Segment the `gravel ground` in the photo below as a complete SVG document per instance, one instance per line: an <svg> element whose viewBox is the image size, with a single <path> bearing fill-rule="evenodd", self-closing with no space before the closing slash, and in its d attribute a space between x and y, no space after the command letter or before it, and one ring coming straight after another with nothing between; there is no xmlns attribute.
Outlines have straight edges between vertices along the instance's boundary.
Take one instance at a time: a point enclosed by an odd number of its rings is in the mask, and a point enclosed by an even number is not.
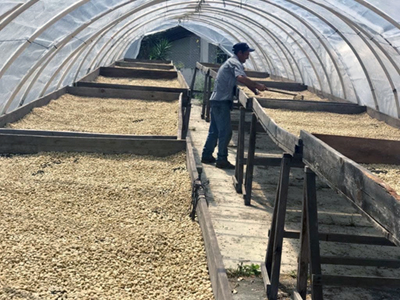
<svg viewBox="0 0 400 300"><path fill-rule="evenodd" d="M101 99L97 98L81 97L66 94L56 100L51 101L48 105L35 109L21 120L7 125L8 128L25 129L39 129L44 130L67 131L95 132L100 133L128 134L143 135L176 135L177 131L178 109L179 109L178 100L171 102L157 100L153 101L116 99Z"/></svg>
<svg viewBox="0 0 400 300"><path fill-rule="evenodd" d="M269 116L280 126L292 133L298 135L302 129L312 133L339 135L347 136L382 139L393 140L400 140L400 130L390 126L383 122L372 118L366 113L353 115L329 113L325 112L307 112L277 109L264 109Z"/></svg>
<svg viewBox="0 0 400 300"><path fill-rule="evenodd" d="M381 179L391 187L400 195L400 165L375 164L362 164L362 166L366 168L376 175L378 177Z"/></svg>
<svg viewBox="0 0 400 300"><path fill-rule="evenodd" d="M96 78L95 82L100 83L117 84L126 85L149 86L162 87L177 88L181 88L181 86L178 80L176 79L154 79L132 78L128 78L108 77L100 76Z"/></svg>
<svg viewBox="0 0 400 300"><path fill-rule="evenodd" d="M183 153L164 158L159 158L128 155L111 155L64 153L41 153L36 155L1 157L0 209L0 299L197 299L213 299L207 267L205 250L199 226L187 216L191 195L191 186L185 165L185 157Z"/></svg>

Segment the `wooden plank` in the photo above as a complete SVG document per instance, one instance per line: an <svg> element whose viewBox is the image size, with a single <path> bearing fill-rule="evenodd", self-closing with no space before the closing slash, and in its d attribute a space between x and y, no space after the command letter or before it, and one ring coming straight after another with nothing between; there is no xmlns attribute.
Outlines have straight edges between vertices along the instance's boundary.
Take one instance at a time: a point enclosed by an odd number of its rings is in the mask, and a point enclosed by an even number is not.
<svg viewBox="0 0 400 300"><path fill-rule="evenodd" d="M284 90L289 91L302 91L307 90L307 86L303 84L297 83L288 82L270 81L256 80L256 82L264 84L267 88L272 88Z"/></svg>
<svg viewBox="0 0 400 300"><path fill-rule="evenodd" d="M367 110L368 115L369 115L374 118L384 122L393 127L398 128L400 129L400 119L392 117L381 112L380 112L368 107Z"/></svg>
<svg viewBox="0 0 400 300"><path fill-rule="evenodd" d="M183 135L183 102L182 97L183 99L183 95L182 92L179 96L179 100L178 117L178 121L177 119L178 125L177 123L178 130L177 135L177 139L182 139Z"/></svg>
<svg viewBox="0 0 400 300"><path fill-rule="evenodd" d="M342 136L318 134L312 134L316 137L350 159L358 163L373 164L389 164L400 165L400 141L377 139Z"/></svg>
<svg viewBox="0 0 400 300"><path fill-rule="evenodd" d="M205 66L201 63L197 62L196 64L196 68L204 74L207 74L209 71L209 67Z"/></svg>
<svg viewBox="0 0 400 300"><path fill-rule="evenodd" d="M378 236L353 235L347 234L327 233L323 233L319 232L318 236L320 241L329 242L345 243L362 244L372 245L391 246L396 246L396 245L384 237ZM300 239L300 231L285 231L284 237L290 239Z"/></svg>
<svg viewBox="0 0 400 300"><path fill-rule="evenodd" d="M82 78L76 83L73 85L75 85L80 82L88 82L95 81L98 76L99 76L100 72L100 67L96 69L92 72L88 74Z"/></svg>
<svg viewBox="0 0 400 300"><path fill-rule="evenodd" d="M245 70L246 75L247 77L260 78L267 78L271 75L270 74L266 72L254 71L249 70Z"/></svg>
<svg viewBox="0 0 400 300"><path fill-rule="evenodd" d="M323 264L338 265L342 265L365 266L382 267L391 268L400 268L400 260L386 259L373 259L369 258L347 257L341 257L325 256L321 256L321 263Z"/></svg>
<svg viewBox="0 0 400 300"><path fill-rule="evenodd" d="M281 100L261 98L256 97L258 101L263 108L280 109L285 109L297 111L317 111L334 113L347 114L358 114L362 113L366 111L366 107L355 104L339 103L331 102L315 101L297 100L293 100L279 99Z"/></svg>
<svg viewBox="0 0 400 300"><path fill-rule="evenodd" d="M271 275L270 277L271 283L268 294L268 298L271 300L278 300L279 277L280 278L281 261L283 244L283 236L285 224L286 210L287 204L289 183L290 169L290 162L293 157L289 154L285 153L282 158L280 177L280 181L278 189L277 198L275 204L278 205L278 209L276 211L276 223L274 231L271 226L271 233L274 234L273 244L271 248L268 242L268 250L272 250L272 258Z"/></svg>
<svg viewBox="0 0 400 300"><path fill-rule="evenodd" d="M252 107L251 106L251 101L250 99L242 89L238 89L238 100L241 105L246 108Z"/></svg>
<svg viewBox="0 0 400 300"><path fill-rule="evenodd" d="M262 154L262 156L254 157L253 163L254 165L263 166L276 166L276 167L281 165L282 158L282 154ZM296 168L303 168L304 164L301 160L293 159L290 164L291 167ZM247 159L243 158L243 164L247 164Z"/></svg>
<svg viewBox="0 0 400 300"><path fill-rule="evenodd" d="M263 133L267 132L265 130L260 123L257 123L256 127L257 133ZM235 120L234 119L231 123L232 130L238 130L239 128L239 122ZM249 132L250 130L251 122L245 122L244 124L245 132Z"/></svg>
<svg viewBox="0 0 400 300"><path fill-rule="evenodd" d="M208 92L208 81L209 83L208 76L209 78L208 71L205 75L203 90L203 98L201 114L201 119L205 119L206 111L207 100Z"/></svg>
<svg viewBox="0 0 400 300"><path fill-rule="evenodd" d="M217 71L216 71L212 69L210 69L209 72L210 76L214 79L216 79L217 75Z"/></svg>
<svg viewBox="0 0 400 300"><path fill-rule="evenodd" d="M107 89L109 88L114 89L120 89L138 91L149 91L154 92L152 91L171 93L188 93L188 89L184 88L175 88L163 87L147 86L129 85L113 84L107 83L85 82L80 81L75 84L75 86L80 87L100 88Z"/></svg>
<svg viewBox="0 0 400 300"><path fill-rule="evenodd" d="M207 95L206 100L207 98L206 109L206 113L205 118L206 122L210 122L210 111L211 107L210 98L212 93L211 88L212 90L212 78L210 75L208 78L207 91Z"/></svg>
<svg viewBox="0 0 400 300"><path fill-rule="evenodd" d="M187 90L189 89L189 85L187 83L185 79L180 71L177 71L177 76L178 82L179 82L181 87Z"/></svg>
<svg viewBox="0 0 400 300"><path fill-rule="evenodd" d="M306 298L302 298L300 294L296 291L293 291L293 300L303 300Z"/></svg>
<svg viewBox="0 0 400 300"><path fill-rule="evenodd" d="M363 287L369 288L380 287L389 287L398 288L400 285L400 278L376 277L362 276L347 276L325 275L321 275L321 277L317 276L314 276L316 281L320 282L322 285L337 286Z"/></svg>
<svg viewBox="0 0 400 300"><path fill-rule="evenodd" d="M206 200L205 194L201 193L199 196L199 200L196 211L201 229L206 250L209 274L212 285L214 296L216 300L233 300L229 282L227 276L222 257L219 247L218 242L212 223ZM187 146L187 165L192 181L197 178L196 164L194 157L192 141L189 132L187 139L186 148Z"/></svg>
<svg viewBox="0 0 400 300"><path fill-rule="evenodd" d="M300 135L306 146L303 150L304 162L315 172L329 182L330 186L345 196L368 217L372 220L375 226L381 230L385 237L400 246L400 206L400 196L391 188L381 180L367 170L343 155L316 137L302 130Z"/></svg>
<svg viewBox="0 0 400 300"><path fill-rule="evenodd" d="M134 78L155 79L176 79L178 75L176 71L160 70L133 69L118 68L106 67L101 67L99 75L107 77L124 77L122 78L129 77Z"/></svg>
<svg viewBox="0 0 400 300"><path fill-rule="evenodd" d="M253 112L252 117L250 133L248 150L247 165L246 169L245 186L245 192L243 196L244 198L244 204L247 206L251 205L251 197L252 189L253 173L254 165L253 163L255 151L256 139L256 130L257 118L255 114Z"/></svg>
<svg viewBox="0 0 400 300"><path fill-rule="evenodd" d="M305 186L303 189L304 193L302 202L301 231L299 232L300 242L300 250L298 256L297 278L296 287L299 295L302 299L306 299L307 291L307 282L308 278L307 277L309 273L309 247L308 224L307 201L306 202ZM284 237L286 237L287 231L284 231Z"/></svg>
<svg viewBox="0 0 400 300"><path fill-rule="evenodd" d="M263 281L263 283L265 291L267 291L268 285L269 287L271 283L270 282L269 276L266 268L265 264L261 264L261 273Z"/></svg>
<svg viewBox="0 0 400 300"><path fill-rule="evenodd" d="M15 154L31 154L41 152L57 151L76 152L88 152L116 154L119 153L130 153L140 155L167 156L185 150L186 145L184 140L161 139L147 139L125 138L105 138L97 137L55 136L24 135L0 134L0 153Z"/></svg>
<svg viewBox="0 0 400 300"><path fill-rule="evenodd" d="M300 154L302 150L302 143L297 136L291 133L280 127L274 122L272 118L269 117L263 108L254 97L252 107L253 105L253 110L262 126L267 132L271 138L276 144L287 152L294 156L295 152L296 153Z"/></svg>
<svg viewBox="0 0 400 300"><path fill-rule="evenodd" d="M32 111L33 108L40 107L47 105L50 101L57 99L66 93L67 93L67 87L63 88L45 96L45 97L40 98L22 106L15 110L9 113L5 114L0 117L0 127L4 127L7 123L11 123L15 122L19 120Z"/></svg>
<svg viewBox="0 0 400 300"><path fill-rule="evenodd" d="M237 193L242 193L242 189L244 174L244 162L245 140L245 111L246 111L244 107L240 107L239 129L238 133L237 150L236 156L235 173L235 182L234 186Z"/></svg>
<svg viewBox="0 0 400 300"><path fill-rule="evenodd" d="M124 58L124 60L122 61L131 62L145 63L154 64L172 64L172 61L170 60L154 60L138 59Z"/></svg>
<svg viewBox="0 0 400 300"><path fill-rule="evenodd" d="M173 93L153 91L143 90L136 90L133 93L132 90L124 89L107 88L77 87L67 87L68 93L74 95L84 97L107 98L129 99L146 100L175 101L179 99L179 93Z"/></svg>
<svg viewBox="0 0 400 300"><path fill-rule="evenodd" d="M166 136L144 135L128 135L97 133L82 132L66 131L54 131L38 130L20 129L0 128L0 134L26 135L55 136L62 136L85 137L89 137L112 138L116 138L114 139L123 138L148 139L176 139L178 136Z"/></svg>
<svg viewBox="0 0 400 300"><path fill-rule="evenodd" d="M142 62L132 62L122 61L118 61L114 63L116 64L114 65L118 66L132 68L141 68L156 69L171 70L175 69L173 65L165 64L161 64Z"/></svg>
<svg viewBox="0 0 400 300"><path fill-rule="evenodd" d="M306 210L307 216L306 220L307 220L308 248L310 272L311 276L311 281L312 299L323 299L323 295L322 286L316 281L314 281L314 275L320 276L321 274L320 249L319 245L318 230L318 214L317 209L316 186L316 174L309 168L305 166L305 172L304 193L305 201L306 205L304 207Z"/></svg>

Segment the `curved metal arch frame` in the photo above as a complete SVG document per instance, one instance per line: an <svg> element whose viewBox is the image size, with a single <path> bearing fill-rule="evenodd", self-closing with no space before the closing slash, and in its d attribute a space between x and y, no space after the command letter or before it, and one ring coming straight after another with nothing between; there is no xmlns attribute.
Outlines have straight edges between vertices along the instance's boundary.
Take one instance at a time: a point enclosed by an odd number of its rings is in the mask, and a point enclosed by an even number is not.
<svg viewBox="0 0 400 300"><path fill-rule="evenodd" d="M30 36L28 40L21 44L21 46L17 48L17 50L9 57L4 65L0 71L0 79L12 64L27 47L48 28L52 25L71 12L82 5L90 1L91 0L79 0L78 2L73 4L52 18L46 23L41 27L34 32L33 35Z"/></svg>
<svg viewBox="0 0 400 300"><path fill-rule="evenodd" d="M374 12L381 17L399 29L400 29L400 24L388 15L381 11L371 4L363 0L352 0L364 6Z"/></svg>
<svg viewBox="0 0 400 300"><path fill-rule="evenodd" d="M360 3L362 2L360 1L356 1ZM362 1L363 3L361 4L364 4L364 1ZM345 89L342 90L345 91ZM334 59L333 61L335 61ZM297 3L296 4L297 6ZM374 9L374 11L375 11L375 10ZM386 16L386 15L385 14L385 16ZM318 55L318 57L319 57L319 56ZM340 72L339 71L339 73L340 73ZM350 76L350 78L351 78L351 77Z"/></svg>
<svg viewBox="0 0 400 300"><path fill-rule="evenodd" d="M392 78L388 70L379 54L375 50L370 43L371 40L374 43L390 62L400 76L400 69L396 63L379 42L374 39L374 38L369 32L347 17L339 13L330 7L312 0L308 0L308 1L320 6L324 8L339 18L355 31L357 34L363 41L368 47L375 57L383 70L388 81L392 89L394 96L394 100L397 110L397 115L400 119L400 107L399 96L396 88ZM362 35L364 34L367 38Z"/></svg>
<svg viewBox="0 0 400 300"><path fill-rule="evenodd" d="M367 80L372 94L375 105L375 109L379 111L379 104L378 102L376 93L373 82L370 77L369 74L368 70L364 63L362 59L351 42L347 39L347 37L338 30L336 26L335 26L325 18L323 17L319 14L305 6L304 5L292 0L285 0L288 2L293 4L310 13L315 16L321 20L327 25L333 29L343 40L348 45L355 56L362 69ZM274 3L273 5L277 5L280 6L280 5ZM270 3L270 0L268 0L268 3Z"/></svg>
<svg viewBox="0 0 400 300"><path fill-rule="evenodd" d="M134 26L136 27L125 29L128 27L124 25L124 28L120 28L118 32L114 34L116 34L120 33L123 30L127 29L126 30L126 32L124 32L120 38L115 39L114 36L111 38L109 40L106 44L114 40L119 41L119 40L123 40L125 35L134 30L139 26L139 27L145 25L154 21L155 20L150 20L145 23ZM102 49L100 50L96 56L96 57L99 56L106 45L103 45ZM220 29L222 30L227 34L229 35L229 32L221 28ZM174 9L176 10L170 10L167 12L171 13L173 11L178 10L179 12L179 9ZM118 47L115 48L112 46L111 45L109 49L117 49ZM107 52L106 52L100 60L103 60ZM91 64L91 66L95 63L95 59L94 59ZM89 71L92 70L92 67L90 67L88 69ZM181 13L177 14L173 14L176 15L178 17ZM133 21L128 22L131 23L133 23ZM77 75L79 72L78 70ZM130 24L125 24L128 25ZM91 48L90 51L92 50Z"/></svg>
<svg viewBox="0 0 400 300"><path fill-rule="evenodd" d="M248 39L251 39L255 45L256 44L258 46L261 52L266 60L268 59L268 55L267 57L264 52L257 42L249 36L248 35ZM127 46L123 46L121 47L116 47L116 49L118 49L122 48L121 53L125 51L126 47ZM224 29L218 26L214 25L213 26L221 30L223 30ZM103 60L104 60L106 53L100 61L100 65ZM116 54L113 59L118 56L119 58L120 54ZM117 42L123 37L116 39L116 43ZM128 39L127 44L130 43L130 39ZM106 51L109 52L110 52L111 49L110 49ZM238 21L239 22L243 23L244 22ZM279 58L278 52L277 55ZM271 48L273 49L272 45ZM125 32L124 36L126 34ZM98 62L97 65L99 64ZM234 30L233 28L232 30Z"/></svg>
<svg viewBox="0 0 400 300"><path fill-rule="evenodd" d="M272 65L272 62L268 62L268 58L269 59L262 50L262 49L254 39L253 40L251 36L246 35L248 39L250 39L254 41L254 44L258 46L260 50L267 62L267 64L271 63ZM97 60L96 66L101 65L101 63L104 59L105 60L106 55L110 52L111 48L115 46L113 44L106 52L106 53L98 62ZM104 50L106 45L99 51L99 54ZM124 37L119 37L121 38L115 39L114 38L112 39L117 41ZM169 12L171 11L175 11L176 9L172 10L169 10ZM257 67L256 63L255 65L254 63L255 67ZM194 3L198 3L193 1L192 1ZM218 28L221 30L222 30L220 27ZM123 35L124 35L127 33L125 32ZM89 68L92 69L92 66ZM187 2L185 3L189 3L191 2ZM117 47L118 49L121 47ZM223 30L223 31L227 32L224 30ZM112 40L108 41L111 42L111 41ZM94 58L97 59L97 58L98 57ZM272 46L271 48L273 48Z"/></svg>
<svg viewBox="0 0 400 300"><path fill-rule="evenodd" d="M159 3L161 2L159 1L155 1L153 2ZM234 1L230 1L233 3L234 3ZM153 5L154 3L151 4ZM333 61L335 61L334 59ZM339 73L340 75L340 72ZM345 90L344 91L345 93Z"/></svg>
<svg viewBox="0 0 400 300"><path fill-rule="evenodd" d="M74 55L71 55L66 59L69 60L73 57L71 56L76 56L70 64L68 68L67 68L59 81L58 86L61 84L64 79L66 75L73 66L75 63L75 62L79 57L79 55L75 55L75 53L74 51ZM42 92L41 94L43 95L47 89L50 83L56 76L59 71L61 71L62 67L64 67L66 63L63 63L63 66L59 67L52 77L48 82L48 83L45 88ZM142 26L142 24L137 24L136 27L129 29L131 30L136 29L137 26ZM133 23L137 19L129 21L129 23ZM82 48L81 51L82 52L87 50ZM150 20L148 23L149 23L155 20ZM226 30L225 32L228 34L229 34ZM100 39L99 37L98 41ZM90 67L89 70L91 70ZM125 27L126 23L124 26Z"/></svg>
<svg viewBox="0 0 400 300"><path fill-rule="evenodd" d="M121 56L123 52L125 52L127 47L128 47L131 42L131 38L127 38L126 41L125 45L119 47L115 47L114 50L119 52L114 54L110 53L113 50L111 48L107 50L107 52L103 57L104 59L108 52L109 59L108 57L108 61L110 60L110 56L113 56L112 60L113 59L114 59ZM265 53L260 46L258 42L257 42L251 37L246 35L246 39L251 40L253 44L257 46L265 60L266 60L267 64L271 64L270 59ZM227 31L223 28L219 26L214 26L213 24L213 27L217 28L225 32ZM119 43L123 43L124 39L123 36L121 39L117 39L118 44ZM253 65L257 68L257 64L254 61L252 57L249 58L253 61ZM207 23L205 22L200 22L203 23ZM231 30L235 31L234 29Z"/></svg>
<svg viewBox="0 0 400 300"><path fill-rule="evenodd" d="M61 40L55 45L48 50L28 71L21 80L10 97L7 101L2 110L0 115L4 114L8 109L11 104L20 91L23 86L30 77L36 70L36 68L40 66L46 59L50 59L56 55L58 51L60 51L70 41L78 34L92 24L108 14L126 5L130 4L134 0L130 0L111 8L98 15L94 18L83 24L74 31ZM18 105L19 106L23 105L25 99L23 96Z"/></svg>
<svg viewBox="0 0 400 300"><path fill-rule="evenodd" d="M18 16L22 13L27 9L39 1L40 0L31 0L21 5L5 18L0 24L0 31L16 18Z"/></svg>
<svg viewBox="0 0 400 300"><path fill-rule="evenodd" d="M41 68L29 85L21 99L19 106L23 104L29 92L33 86L36 82L38 78L42 71L46 68L48 64L57 53L53 53L55 54L51 56L49 56L48 61L41 66ZM135 7L131 12L130 10L130 14L132 14L140 10L144 8L142 7L147 7L153 5L153 4L146 3L141 6L137 7ZM156 2L156 4L162 3L165 0L157 0L152 2ZM105 28L108 28L108 24L100 29L101 30ZM127 6L132 0L130 0L129 3L126 3ZM61 50L63 48L61 48L57 50ZM118 20L121 18L122 19L124 18L120 17ZM126 15L125 13L124 17ZM90 40L90 39L91 38L87 39Z"/></svg>

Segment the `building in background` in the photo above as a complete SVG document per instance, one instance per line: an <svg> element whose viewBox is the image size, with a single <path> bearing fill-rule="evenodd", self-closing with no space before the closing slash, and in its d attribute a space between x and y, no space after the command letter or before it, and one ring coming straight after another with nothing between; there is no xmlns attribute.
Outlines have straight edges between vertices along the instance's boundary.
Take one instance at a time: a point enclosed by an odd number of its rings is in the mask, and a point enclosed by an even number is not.
<svg viewBox="0 0 400 300"><path fill-rule="evenodd" d="M141 59L148 59L152 47L158 40L165 39L170 42L170 51L166 58L172 60L174 64L182 73L188 83L190 83L197 62L220 63L224 62L229 57L220 48L207 42L207 41L203 39L191 32L179 26L144 38L141 44L141 48L137 57ZM126 58L135 58L129 56L130 52L128 49L126 56Z"/></svg>

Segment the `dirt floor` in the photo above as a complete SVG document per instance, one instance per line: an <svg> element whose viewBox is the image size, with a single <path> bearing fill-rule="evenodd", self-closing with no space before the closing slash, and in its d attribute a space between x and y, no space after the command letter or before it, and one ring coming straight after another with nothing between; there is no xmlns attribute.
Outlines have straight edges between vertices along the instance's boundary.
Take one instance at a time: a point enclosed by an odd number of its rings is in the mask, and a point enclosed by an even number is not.
<svg viewBox="0 0 400 300"><path fill-rule="evenodd" d="M271 221L280 167L256 166L254 172L253 192L251 206L244 206L244 201L242 195L236 193L232 183L232 176L235 170L221 170L212 165L203 164L203 180L208 181L208 195L210 199L210 210L225 266L236 270L239 264L261 264L264 259L268 240L267 236ZM348 201L329 188L323 181L317 179L317 191L319 227L320 232L372 235L380 235L379 231L372 226ZM320 242L321 256L344 256L395 259L400 259L400 248L396 247L347 244L327 242ZM281 272L281 280L280 299L291 299L291 295L295 285L297 272L297 257L299 249L299 240L284 239ZM290 173L290 182L286 220L286 230L300 230L304 174L303 169L292 169ZM373 289L325 287L324 292L325 299L345 300L400 299L400 289ZM381 267L361 267L322 265L323 274L400 277L400 270ZM207 134L209 124L200 118L202 106L194 105L192 111L190 127L195 146L195 152L199 159ZM238 282L231 278L232 290L235 290L234 299L265 299L261 280ZM283 153L265 133L257 133L256 153ZM237 133L235 130L229 149L229 160L235 164ZM238 111L232 111L232 119L238 119ZM250 114L245 117L250 119Z"/></svg>

